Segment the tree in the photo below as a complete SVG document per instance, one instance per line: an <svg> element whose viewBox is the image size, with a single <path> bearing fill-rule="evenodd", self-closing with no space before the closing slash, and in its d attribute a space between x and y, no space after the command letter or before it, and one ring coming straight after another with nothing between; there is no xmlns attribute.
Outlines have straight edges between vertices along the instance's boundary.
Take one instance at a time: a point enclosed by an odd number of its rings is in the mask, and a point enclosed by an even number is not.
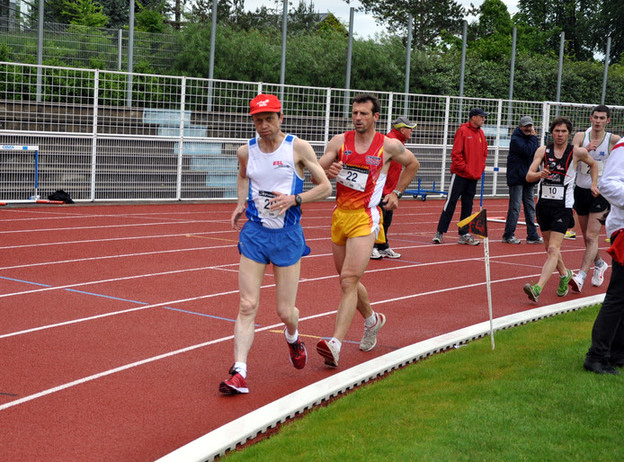
<svg viewBox="0 0 624 462"><path fill-rule="evenodd" d="M546 45L550 50L554 50L558 52L561 32L565 33L565 50L567 55L578 60L592 59L595 51L597 51L595 36L592 32L599 16L600 6L604 0L518 0L518 11L517 20L539 31L545 31Z"/></svg>
<svg viewBox="0 0 624 462"><path fill-rule="evenodd" d="M66 18L70 24L89 27L104 27L108 22L108 17L102 13L102 7L94 2L93 0L64 0L62 7L62 15Z"/></svg>
<svg viewBox="0 0 624 462"><path fill-rule="evenodd" d="M603 0L603 6L598 17L595 27L595 33L599 51L606 52L607 37L611 36L611 46L610 53L611 61L615 62L624 57L624 3L620 0Z"/></svg>
<svg viewBox="0 0 624 462"><path fill-rule="evenodd" d="M469 32L468 37L470 50L475 54L477 59L491 61L500 60L502 54L511 56L511 48L513 24L506 6L501 0L485 0L479 8L473 9L469 12L478 15L478 20L469 26Z"/></svg>
<svg viewBox="0 0 624 462"><path fill-rule="evenodd" d="M461 34L463 19L466 11L459 3L454 0L360 0L364 11L372 13L379 23L387 23L393 31L407 33L409 13L413 18L413 25L414 47L421 48L438 44L445 33Z"/></svg>

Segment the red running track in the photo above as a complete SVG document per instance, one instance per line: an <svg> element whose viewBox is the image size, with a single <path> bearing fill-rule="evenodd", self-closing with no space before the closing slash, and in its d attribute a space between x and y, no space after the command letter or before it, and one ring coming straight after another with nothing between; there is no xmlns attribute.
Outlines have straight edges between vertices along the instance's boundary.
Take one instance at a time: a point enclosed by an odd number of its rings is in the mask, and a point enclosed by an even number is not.
<svg viewBox="0 0 624 462"><path fill-rule="evenodd" d="M217 390L233 361L233 328L237 310L237 236L228 223L233 204L97 205L3 207L0 211L0 348L0 420L2 431L1 460L154 460L236 418L337 371L324 366L314 347L319 338L331 335L340 292L331 254L330 233L331 202L306 205L303 222L312 254L304 259L297 303L301 313L300 331L311 355L305 370L295 370L290 364L281 325L274 309L273 275L269 266L262 291L257 335L248 361L250 395L222 396ZM488 319L483 247L457 246L453 228L442 246L431 243L443 202L403 199L390 230L391 247L404 255L396 260L371 261L363 280L375 309L388 315L374 351L365 353L357 349L364 325L357 315L341 353L339 371L401 347ZM489 223L493 311L495 318L535 307L521 290L526 281L537 279L545 257L544 246L501 244L503 223ZM563 243L564 259L573 270L579 267L584 249L581 238ZM503 200L485 201L489 217L505 217L507 203ZM539 305L557 303L555 275L544 290ZM605 286L584 288L583 296L604 292ZM523 226L516 236L526 238Z"/></svg>

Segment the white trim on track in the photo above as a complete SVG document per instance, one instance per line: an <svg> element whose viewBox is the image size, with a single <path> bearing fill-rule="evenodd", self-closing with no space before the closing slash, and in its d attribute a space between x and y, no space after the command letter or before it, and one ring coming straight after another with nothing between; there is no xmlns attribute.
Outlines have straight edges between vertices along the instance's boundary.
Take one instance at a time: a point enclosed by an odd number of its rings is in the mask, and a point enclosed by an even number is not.
<svg viewBox="0 0 624 462"><path fill-rule="evenodd" d="M229 451L305 411L310 409L335 396L385 374L431 355L488 335L490 331L490 321L486 321L410 345L358 365L300 389L228 423L160 458L157 462L174 462L211 461ZM604 294L597 295L537 308L498 318L493 321L494 331L501 330L601 303L604 299Z"/></svg>

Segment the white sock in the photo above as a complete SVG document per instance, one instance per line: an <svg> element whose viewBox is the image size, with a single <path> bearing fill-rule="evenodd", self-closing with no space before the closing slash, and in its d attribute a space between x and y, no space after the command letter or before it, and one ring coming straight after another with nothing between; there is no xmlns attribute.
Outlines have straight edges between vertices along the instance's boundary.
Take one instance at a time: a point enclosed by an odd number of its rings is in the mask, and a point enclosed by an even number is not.
<svg viewBox="0 0 624 462"><path fill-rule="evenodd" d="M233 369L239 373L244 378L246 378L247 372L247 367L246 363L242 362L235 362Z"/></svg>
<svg viewBox="0 0 624 462"><path fill-rule="evenodd" d="M336 348L339 353L341 349L342 342L333 337L329 340L329 343L332 343Z"/></svg>
<svg viewBox="0 0 624 462"><path fill-rule="evenodd" d="M594 266L597 267L602 267L604 263L604 261L600 257L594 261Z"/></svg>
<svg viewBox="0 0 624 462"><path fill-rule="evenodd" d="M287 342L291 344L294 343L298 340L299 334L298 330L296 330L295 334L292 336L289 334L287 329L285 329L284 332L286 339Z"/></svg>
<svg viewBox="0 0 624 462"><path fill-rule="evenodd" d="M375 325L377 321L377 318L375 312L373 311L372 315L369 317L365 319L365 327L371 327Z"/></svg>
<svg viewBox="0 0 624 462"><path fill-rule="evenodd" d="M577 274L578 277L583 281L585 280L587 275L584 271L580 270L579 270Z"/></svg>

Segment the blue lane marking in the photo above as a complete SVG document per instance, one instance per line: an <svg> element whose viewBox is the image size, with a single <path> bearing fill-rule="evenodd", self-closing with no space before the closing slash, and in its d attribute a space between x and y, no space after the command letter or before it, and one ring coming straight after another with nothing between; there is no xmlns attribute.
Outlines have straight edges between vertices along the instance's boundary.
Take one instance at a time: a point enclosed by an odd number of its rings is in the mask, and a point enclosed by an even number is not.
<svg viewBox="0 0 624 462"><path fill-rule="evenodd" d="M0 277L0 279L2 279L10 281L22 283L39 286L44 287L53 287L50 285L32 282L30 281L21 280L7 277Z"/></svg>
<svg viewBox="0 0 624 462"><path fill-rule="evenodd" d="M131 303L144 306L149 305L149 303L112 296L68 288L63 290L80 294L103 298L119 301ZM231 322L235 322L235 319L221 317L202 313L164 306L161 308L173 311L177 311L183 313L201 316ZM0 279L48 288L53 287L51 285L16 279L0 276ZM259 323L254 326L260 327Z"/></svg>

